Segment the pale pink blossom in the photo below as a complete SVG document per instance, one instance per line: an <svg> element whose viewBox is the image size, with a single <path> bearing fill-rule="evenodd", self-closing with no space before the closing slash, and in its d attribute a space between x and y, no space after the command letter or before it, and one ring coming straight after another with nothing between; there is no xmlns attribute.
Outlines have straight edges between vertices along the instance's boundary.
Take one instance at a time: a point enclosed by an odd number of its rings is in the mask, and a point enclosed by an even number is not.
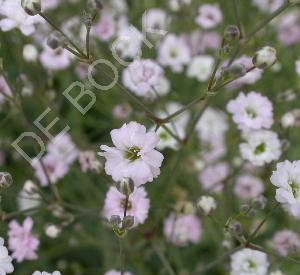
<svg viewBox="0 0 300 275"><path fill-rule="evenodd" d="M222 22L223 18L222 12L221 11L218 5L206 4L204 4L200 6L198 12L199 14L196 19L196 23L201 27L205 29L208 29L216 27L218 24Z"/></svg>
<svg viewBox="0 0 300 275"><path fill-rule="evenodd" d="M256 92L251 92L247 94L241 92L236 99L230 100L227 105L227 111L233 114L233 121L237 124L239 129L243 130L267 128L268 129L272 126L273 122L273 107L271 101L266 97Z"/></svg>
<svg viewBox="0 0 300 275"><path fill-rule="evenodd" d="M127 209L127 215L134 217L134 226L144 223L148 216L149 209L150 205L150 201L144 188L140 186L139 188L135 188L134 192L130 194ZM118 215L123 219L126 196L119 192L115 187L111 187L108 191L106 195L103 211L104 218L105 216L109 221L112 215Z"/></svg>
<svg viewBox="0 0 300 275"><path fill-rule="evenodd" d="M58 158L59 158L64 162L69 165L73 163L77 158L78 154L78 150L72 140L70 135L66 133L62 134L60 134L56 136L52 139L50 143L48 143L47 148L48 153Z"/></svg>
<svg viewBox="0 0 300 275"><path fill-rule="evenodd" d="M177 216L173 213L168 216L164 222L164 234L169 241L178 246L186 246L189 242L195 244L199 242L201 238L202 234L202 227L201 223L199 219L196 215L187 215Z"/></svg>
<svg viewBox="0 0 300 275"><path fill-rule="evenodd" d="M37 237L32 234L33 220L29 217L24 220L23 225L19 225L16 220L12 220L9 224L9 232L8 230L9 241L8 239L9 249L13 252L12 256L17 262L21 262L25 260L34 260L38 258L37 251L39 245L39 241Z"/></svg>
<svg viewBox="0 0 300 275"><path fill-rule="evenodd" d="M114 107L112 111L113 117L119 119L123 120L128 118L132 112L133 111L130 105L126 104L119 104L115 106Z"/></svg>
<svg viewBox="0 0 300 275"><path fill-rule="evenodd" d="M112 130L111 135L112 141L115 147L111 147L104 145L99 146L105 152L99 153L104 156L106 160L105 166L105 170L108 175L111 175L114 181L118 181L125 177L131 178L137 186L150 182L160 174L160 169L163 159L163 155L155 149L159 141L159 137L154 131L147 132L144 126L136 122L131 122L127 124L124 124L121 128Z"/></svg>
<svg viewBox="0 0 300 275"><path fill-rule="evenodd" d="M156 97L155 90L156 86L159 85L160 78L163 76L163 70L159 64L154 61L150 59L139 59L141 60L136 60L131 63L123 72L123 81L124 85L137 95L150 98Z"/></svg>
<svg viewBox="0 0 300 275"><path fill-rule="evenodd" d="M46 154L41 160L43 164L42 166L41 162L36 159L32 160L32 165L35 171L36 176L39 180L41 186L46 186L49 184L47 176L48 175L50 180L52 184L56 183L56 182L67 174L69 168L67 164L58 157L51 154ZM43 165L46 171L46 174L43 168Z"/></svg>
<svg viewBox="0 0 300 275"><path fill-rule="evenodd" d="M107 42L105 41L109 41L116 33L117 29L116 23L112 14L108 13L102 13L99 21L93 28L93 34L101 40Z"/></svg>
<svg viewBox="0 0 300 275"><path fill-rule="evenodd" d="M258 7L261 11L269 13L271 13L278 9L279 8L284 4L285 0L252 0L253 4Z"/></svg>
<svg viewBox="0 0 300 275"><path fill-rule="evenodd" d="M204 190L218 193L222 191L224 187L224 180L229 176L230 170L229 165L225 162L221 162L216 164L207 166L200 174L199 176L199 180Z"/></svg>
<svg viewBox="0 0 300 275"><path fill-rule="evenodd" d="M248 200L253 199L257 197L264 192L264 185L261 179L253 176L251 175L243 175L239 177L238 177L236 181L236 184L234 188L234 192L238 198L242 199L243 200Z"/></svg>
<svg viewBox="0 0 300 275"><path fill-rule="evenodd" d="M300 25L299 21L300 17L300 13L299 10L295 9L290 12L285 14L279 19L278 26L278 39L284 46L288 46L292 45L296 43L300 40Z"/></svg>
<svg viewBox="0 0 300 275"><path fill-rule="evenodd" d="M50 48L46 45L43 51L40 56L40 60L44 68L49 70L56 71L62 70L68 68L71 64L72 60L72 56L71 55L68 51L64 49L60 49L54 50Z"/></svg>
<svg viewBox="0 0 300 275"><path fill-rule="evenodd" d="M4 240L1 236L0 239L0 273L1 275L5 275L9 273L13 273L14 271L14 267L11 262L12 262L12 258L13 257L9 256L8 251L6 247L5 245L4 247Z"/></svg>
<svg viewBox="0 0 300 275"><path fill-rule="evenodd" d="M294 254L299 252L300 248L300 240L298 235L294 232L290 230L286 229L285 229L276 233L273 239L274 248L282 255L287 257L289 253L293 253Z"/></svg>
<svg viewBox="0 0 300 275"><path fill-rule="evenodd" d="M225 155L227 150L226 145L224 138L220 137L221 138L217 138L201 142L201 148L202 148L201 152L201 156L206 163L211 163L216 161Z"/></svg>
<svg viewBox="0 0 300 275"><path fill-rule="evenodd" d="M84 151L79 153L79 161L81 169L83 172L87 172L88 170L92 170L93 165L92 163L98 160L96 158L96 153L93 151Z"/></svg>

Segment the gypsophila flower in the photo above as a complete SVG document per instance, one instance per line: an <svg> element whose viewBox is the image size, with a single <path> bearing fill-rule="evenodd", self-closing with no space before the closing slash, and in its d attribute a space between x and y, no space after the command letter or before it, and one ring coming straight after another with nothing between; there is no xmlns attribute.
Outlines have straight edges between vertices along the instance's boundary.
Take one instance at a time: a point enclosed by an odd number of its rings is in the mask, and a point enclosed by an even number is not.
<svg viewBox="0 0 300 275"><path fill-rule="evenodd" d="M201 27L205 29L209 29L215 27L220 23L222 22L223 18L222 13L218 5L205 4L200 6L198 12L199 14L196 19L196 23Z"/></svg>
<svg viewBox="0 0 300 275"><path fill-rule="evenodd" d="M23 56L25 61L31 62L35 62L37 60L38 56L38 51L36 47L34 45L30 44L26 44L23 48Z"/></svg>
<svg viewBox="0 0 300 275"><path fill-rule="evenodd" d="M276 271L272 271L269 275L286 275L284 273L279 270L274 270Z"/></svg>
<svg viewBox="0 0 300 275"><path fill-rule="evenodd" d="M60 275L62 274L58 271L54 271L53 273L50 273L43 271L44 272L36 271L31 275Z"/></svg>
<svg viewBox="0 0 300 275"><path fill-rule="evenodd" d="M115 35L117 30L117 26L114 18L113 15L106 11L106 13L103 13L101 14L99 22L93 27L93 35L94 35L102 41L108 41Z"/></svg>
<svg viewBox="0 0 300 275"><path fill-rule="evenodd" d="M268 270L269 264L267 257L268 256L264 253L259 251L246 248L234 253L231 257L231 269L230 274L233 275L266 275Z"/></svg>
<svg viewBox="0 0 300 275"><path fill-rule="evenodd" d="M38 258L36 252L39 246L39 241L37 237L32 234L33 220L28 216L24 221L22 225L19 225L16 220L12 220L9 224L9 229L8 233L9 239L8 238L9 249L13 251L12 257L19 263L25 260L34 260Z"/></svg>
<svg viewBox="0 0 300 275"><path fill-rule="evenodd" d="M274 247L280 254L284 256L288 256L290 253L295 254L299 252L300 248L300 240L298 235L294 232L290 230L286 229L285 229L276 233L273 239Z"/></svg>
<svg viewBox="0 0 300 275"><path fill-rule="evenodd" d="M169 19L165 11L162 9L152 8L154 9L149 9L145 11L144 18L144 27L147 32L148 32L150 37L155 40L163 36L165 33L167 29L170 20Z"/></svg>
<svg viewBox="0 0 300 275"><path fill-rule="evenodd" d="M160 174L160 167L164 158L161 153L154 149L157 145L159 141L159 136L154 132L146 132L146 128L142 125L136 122L132 122L123 125L120 129L111 130L111 135L112 141L115 147L111 147L104 145L99 146L105 152L101 152L100 155L104 156L106 160L105 166L105 170L108 175L111 175L114 181L118 181L125 177L131 178L137 186L150 182Z"/></svg>
<svg viewBox="0 0 300 275"><path fill-rule="evenodd" d="M127 207L127 216L134 216L134 226L144 223L147 218L150 205L150 201L147 196L146 190L142 187L138 187L140 188L135 188L134 192L129 195L129 199ZM107 193L104 205L103 212L104 217L110 220L111 216L116 215L123 217L125 205L126 196L119 192L116 187L111 187Z"/></svg>
<svg viewBox="0 0 300 275"><path fill-rule="evenodd" d="M262 194L264 190L264 186L262 180L259 178L255 177L251 175L242 175L237 178L235 187L234 188L234 192L238 198L240 198L243 200L248 200L253 199L257 197L261 194Z"/></svg>
<svg viewBox="0 0 300 275"><path fill-rule="evenodd" d="M199 200L197 202L197 207L206 215L208 215L217 208L217 206L216 202L214 198L210 196L201 196Z"/></svg>
<svg viewBox="0 0 300 275"><path fill-rule="evenodd" d="M45 229L45 234L50 238L57 238L58 236L61 232L61 228L60 228L57 226L53 224L49 225L47 225Z"/></svg>
<svg viewBox="0 0 300 275"><path fill-rule="evenodd" d="M192 59L187 70L187 76L191 78L196 78L198 81L203 82L208 80L209 79L213 69L214 62L214 58L208 55L199 55L201 56L197 56Z"/></svg>
<svg viewBox="0 0 300 275"><path fill-rule="evenodd" d="M202 170L199 176L199 180L204 190L218 193L222 191L224 187L223 183L225 179L229 176L230 170L230 169L229 165L225 162L221 162L216 164L208 166L206 168Z"/></svg>
<svg viewBox="0 0 300 275"><path fill-rule="evenodd" d="M200 221L196 215L188 215L176 216L176 214L172 213L167 218L164 223L164 233L167 239L174 244L178 246L186 246L189 242L195 244L199 242L201 238L202 234L202 227Z"/></svg>
<svg viewBox="0 0 300 275"><path fill-rule="evenodd" d="M261 69L269 67L273 65L276 61L277 60L276 51L274 48L267 46L264 47L256 52L253 58L253 63L257 68L261 68Z"/></svg>
<svg viewBox="0 0 300 275"><path fill-rule="evenodd" d="M278 9L279 8L284 4L284 0L252 0L253 4L258 7L261 11L269 13L271 13Z"/></svg>
<svg viewBox="0 0 300 275"><path fill-rule="evenodd" d="M243 130L256 129L266 128L268 129L272 126L273 122L273 108L272 104L268 98L256 92L251 92L245 95L242 91L237 98L228 102L227 107L227 111L233 114L233 118L234 122L238 125L239 129Z"/></svg>
<svg viewBox="0 0 300 275"><path fill-rule="evenodd" d="M59 48L60 49L53 50L47 46L46 45L43 51L40 56L40 60L45 69L47 69L53 71L59 71L67 68L71 65L72 57L70 53L67 50Z"/></svg>
<svg viewBox="0 0 300 275"><path fill-rule="evenodd" d="M124 85L137 95L150 98L156 98L156 87L159 83L160 78L163 76L163 70L160 65L159 65L154 61L150 59L140 59L132 62L123 72L123 81Z"/></svg>
<svg viewBox="0 0 300 275"><path fill-rule="evenodd" d="M173 72L178 73L182 72L183 68L183 66L189 63L191 57L190 56L190 51L188 47L185 43L183 39L174 35L175 34L167 34L164 39L160 45L158 51L158 55L159 53L158 59L159 63L163 65L164 66L169 66Z"/></svg>
<svg viewBox="0 0 300 275"><path fill-rule="evenodd" d="M213 139L219 138L223 138L224 135L228 129L228 125L226 115L221 111L208 107L204 112L196 126L196 130L199 138L204 141L209 141Z"/></svg>
<svg viewBox="0 0 300 275"><path fill-rule="evenodd" d="M281 146L277 133L267 130L254 130L250 132L245 134L244 137L247 143L242 143L239 145L242 158L249 161L256 166L261 166L267 163L269 163L275 160L278 160L281 154Z"/></svg>
<svg viewBox="0 0 300 275"><path fill-rule="evenodd" d="M278 163L276 169L273 173L270 179L272 184L277 187L276 191L276 195L275 197L277 201L287 206L291 212L295 216L300 216L300 161L295 161L291 162L287 160L286 161Z"/></svg>
<svg viewBox="0 0 300 275"><path fill-rule="evenodd" d="M14 268L12 264L12 256L11 258L8 254L8 251L6 247L4 245L4 239L0 237L0 273L1 275L5 275L14 271Z"/></svg>

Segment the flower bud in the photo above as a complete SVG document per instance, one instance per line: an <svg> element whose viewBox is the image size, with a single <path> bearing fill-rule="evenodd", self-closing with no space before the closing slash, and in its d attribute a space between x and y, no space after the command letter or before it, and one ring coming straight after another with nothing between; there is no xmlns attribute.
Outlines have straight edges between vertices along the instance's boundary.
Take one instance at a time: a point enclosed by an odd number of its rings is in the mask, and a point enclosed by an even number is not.
<svg viewBox="0 0 300 275"><path fill-rule="evenodd" d="M28 44L23 47L23 56L25 61L30 62L35 62L37 60L38 56L38 51L34 45Z"/></svg>
<svg viewBox="0 0 300 275"><path fill-rule="evenodd" d="M7 172L1 172L0 175L0 187L3 188L7 188L11 186L13 182L12 175Z"/></svg>
<svg viewBox="0 0 300 275"><path fill-rule="evenodd" d="M247 72L246 67L242 64L233 64L228 68L223 68L222 71L222 77L226 79L235 79L244 76Z"/></svg>
<svg viewBox="0 0 300 275"><path fill-rule="evenodd" d="M121 223L121 219L120 216L116 215L112 215L110 219L110 224L113 226L117 226Z"/></svg>
<svg viewBox="0 0 300 275"><path fill-rule="evenodd" d="M122 222L122 227L127 229L131 228L134 224L134 216L125 216Z"/></svg>
<svg viewBox="0 0 300 275"><path fill-rule="evenodd" d="M99 0L88 0L87 5L87 10L91 12L92 12L96 10L101 10L103 7L102 2Z"/></svg>
<svg viewBox="0 0 300 275"><path fill-rule="evenodd" d="M266 204L266 198L262 195L256 198L252 201L252 206L254 209L261 210L265 208Z"/></svg>
<svg viewBox="0 0 300 275"><path fill-rule="evenodd" d="M208 215L213 211L215 210L217 206L214 198L210 196L201 196L197 203L197 206L204 215Z"/></svg>
<svg viewBox="0 0 300 275"><path fill-rule="evenodd" d="M246 213L248 211L249 211L250 206L247 204L243 204L242 206L241 204L240 211Z"/></svg>
<svg viewBox="0 0 300 275"><path fill-rule="evenodd" d="M230 42L239 39L240 35L240 32L238 27L234 25L230 25L226 27L224 34L224 38L225 40Z"/></svg>
<svg viewBox="0 0 300 275"><path fill-rule="evenodd" d="M24 183L24 188L23 186L24 191L28 194L36 194L38 192L38 188L37 187L32 181L28 180Z"/></svg>
<svg viewBox="0 0 300 275"><path fill-rule="evenodd" d="M119 192L126 196L129 196L132 192L133 194L134 188L134 184L132 180L129 178L125 177L120 180L120 181L115 184Z"/></svg>
<svg viewBox="0 0 300 275"><path fill-rule="evenodd" d="M237 236L241 236L243 232L241 223L237 221L232 221L234 222L230 223L229 228L230 232L231 232L237 235Z"/></svg>
<svg viewBox="0 0 300 275"><path fill-rule="evenodd" d="M196 210L193 204L194 203L183 201L181 201L177 203L175 207L177 213L181 215L190 215L194 214Z"/></svg>
<svg viewBox="0 0 300 275"><path fill-rule="evenodd" d="M22 0L21 3L22 8L23 8L28 15L33 16L34 16L40 13L41 11L41 0Z"/></svg>
<svg viewBox="0 0 300 275"><path fill-rule="evenodd" d="M252 218L256 216L256 211L253 209L249 211L247 215L250 217L252 217Z"/></svg>
<svg viewBox="0 0 300 275"><path fill-rule="evenodd" d="M48 37L47 44L51 49L55 50L62 47L62 48L66 46L68 44L66 39L62 34L57 31L55 31Z"/></svg>
<svg viewBox="0 0 300 275"><path fill-rule="evenodd" d="M57 226L52 224L47 226L46 226L45 230L45 234L50 238L54 238L59 237L57 236L61 233L61 229Z"/></svg>
<svg viewBox="0 0 300 275"><path fill-rule="evenodd" d="M263 69L271 66L275 63L277 59L276 55L276 51L274 48L267 46L266 46L261 49L257 51L252 60L253 63L255 67Z"/></svg>

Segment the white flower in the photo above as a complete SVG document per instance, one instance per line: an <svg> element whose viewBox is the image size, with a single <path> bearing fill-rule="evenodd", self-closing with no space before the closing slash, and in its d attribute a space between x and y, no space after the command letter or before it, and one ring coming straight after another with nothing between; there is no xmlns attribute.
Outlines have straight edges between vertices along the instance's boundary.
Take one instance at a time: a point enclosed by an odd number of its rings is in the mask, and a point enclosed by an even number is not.
<svg viewBox="0 0 300 275"><path fill-rule="evenodd" d="M204 4L200 6L198 12L199 14L196 19L196 23L201 27L205 29L209 29L215 27L220 23L222 22L223 18L222 13L218 5Z"/></svg>
<svg viewBox="0 0 300 275"><path fill-rule="evenodd" d="M23 48L23 56L25 61L31 62L35 62L37 60L38 56L38 51L36 47L34 45L30 44L26 44Z"/></svg>
<svg viewBox="0 0 300 275"><path fill-rule="evenodd" d="M278 270L274 270L276 271L272 271L269 275L285 275L282 271Z"/></svg>
<svg viewBox="0 0 300 275"><path fill-rule="evenodd" d="M36 271L31 275L60 275L62 274L58 271L54 271L53 273L50 273L43 271L44 272Z"/></svg>
<svg viewBox="0 0 300 275"><path fill-rule="evenodd" d="M124 124L121 128L112 130L111 135L112 141L115 147L111 147L104 145L99 146L104 151L99 154L106 157L105 170L108 175L111 175L114 181L118 181L125 177L131 178L137 187L148 182L152 182L160 173L160 167L164 158L161 153L154 149L157 145L159 141L159 137L154 131L147 132L144 126L136 122L131 122L127 124Z"/></svg>
<svg viewBox="0 0 300 275"><path fill-rule="evenodd" d="M45 234L50 238L55 238L60 234L61 230L60 228L53 224L46 226L45 230Z"/></svg>
<svg viewBox="0 0 300 275"><path fill-rule="evenodd" d="M277 164L277 168L273 173L270 179L273 185L277 187L276 191L276 195L275 197L277 201L288 206L289 209L294 216L300 216L300 160L292 162L287 160Z"/></svg>
<svg viewBox="0 0 300 275"><path fill-rule="evenodd" d="M261 69L272 66L276 61L277 60L276 51L274 48L267 46L264 47L258 51L256 53L253 59L253 63L257 68L261 68Z"/></svg>
<svg viewBox="0 0 300 275"><path fill-rule="evenodd" d="M182 72L183 68L183 66L187 64L190 60L190 50L183 40L179 37L178 37L173 34L168 34L164 39L159 47L158 52L159 54L158 59L160 63L164 66L169 66L173 72L178 73Z"/></svg>
<svg viewBox="0 0 300 275"><path fill-rule="evenodd" d="M152 39L156 39L163 35L166 31L169 21L169 20L166 13L163 9L158 9L154 8L145 11L144 23L144 27L145 29Z"/></svg>
<svg viewBox="0 0 300 275"><path fill-rule="evenodd" d="M113 48L113 52L117 51L117 57L123 59L130 58L134 58L138 56L141 50L143 36L135 27L131 26L126 26L121 29L118 34L117 38L114 42L112 48Z"/></svg>
<svg viewBox="0 0 300 275"><path fill-rule="evenodd" d="M29 180L25 182L25 183L17 198L17 200L19 208L21 211L29 209L38 207L39 206L41 202L41 198L40 194L36 191L37 189L36 185L31 181Z"/></svg>
<svg viewBox="0 0 300 275"><path fill-rule="evenodd" d="M201 118L197 124L196 129L199 138L203 141L209 141L213 139L223 138L224 135L228 129L228 125L227 121L226 114L221 111L208 107L204 112Z"/></svg>
<svg viewBox="0 0 300 275"><path fill-rule="evenodd" d="M199 81L202 82L206 81L210 78L213 68L214 62L214 58L208 55L202 55L194 57L189 65L187 72L187 76L191 78L195 78Z"/></svg>
<svg viewBox="0 0 300 275"><path fill-rule="evenodd" d="M142 96L150 98L156 98L156 86L159 85L159 81L163 74L163 70L160 65L159 65L154 61L150 59L144 59L140 60L136 60L131 63L123 72L123 82L126 87L139 96Z"/></svg>
<svg viewBox="0 0 300 275"><path fill-rule="evenodd" d="M8 251L6 247L4 245L4 239L0 237L0 273L1 275L5 275L14 271L14 268L11 262L12 262L12 258L8 255Z"/></svg>
<svg viewBox="0 0 300 275"><path fill-rule="evenodd" d="M185 5L190 5L192 1L190 0L169 0L168 2L169 8L173 11L178 11Z"/></svg>
<svg viewBox="0 0 300 275"><path fill-rule="evenodd" d="M284 0L271 0L273 1L267 0L252 0L253 4L258 7L261 11L271 13L278 9L279 8L284 4Z"/></svg>
<svg viewBox="0 0 300 275"><path fill-rule="evenodd" d="M213 210L215 210L217 206L216 202L214 198L210 196L201 196L197 203L197 205L204 213L206 215L210 214Z"/></svg>
<svg viewBox="0 0 300 275"><path fill-rule="evenodd" d="M268 271L269 263L266 254L262 252L246 248L234 253L231 257L231 270L230 274L233 275L266 275Z"/></svg>
<svg viewBox="0 0 300 275"><path fill-rule="evenodd" d="M278 160L281 154L281 146L277 133L267 130L254 130L244 135L247 142L240 144L240 149L243 159L250 161L253 165L257 166L261 166L267 163L269 163L275 160Z"/></svg>
<svg viewBox="0 0 300 275"><path fill-rule="evenodd" d="M283 127L283 128L287 128L292 127L295 125L296 119L296 118L293 112L291 111L290 111L286 113L282 116L281 121L281 123Z"/></svg>
<svg viewBox="0 0 300 275"><path fill-rule="evenodd" d="M0 21L0 26L1 30L5 32L11 30L15 28L19 28L24 35L28 35L32 34L35 30L35 24L38 23L42 22L41 18L38 16L31 16L27 14L24 10L21 5L21 0L4 0L2 4L1 2L0 9L0 15L2 19Z"/></svg>

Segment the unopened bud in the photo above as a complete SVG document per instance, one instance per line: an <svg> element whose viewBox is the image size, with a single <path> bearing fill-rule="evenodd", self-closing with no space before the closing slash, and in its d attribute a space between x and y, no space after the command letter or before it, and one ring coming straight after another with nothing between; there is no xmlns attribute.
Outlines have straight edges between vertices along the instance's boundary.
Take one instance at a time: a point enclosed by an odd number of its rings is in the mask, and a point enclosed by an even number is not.
<svg viewBox="0 0 300 275"><path fill-rule="evenodd" d="M12 175L7 172L1 172L0 175L0 187L3 188L7 188L11 186L13 182Z"/></svg>
<svg viewBox="0 0 300 275"><path fill-rule="evenodd" d="M241 236L243 232L241 223L237 221L232 221L234 222L230 223L229 228L230 231L235 234L239 236Z"/></svg>
<svg viewBox="0 0 300 275"><path fill-rule="evenodd" d="M242 204L244 205L241 205L240 210L245 213L246 212L249 210L250 206L246 204Z"/></svg>
<svg viewBox="0 0 300 275"><path fill-rule="evenodd" d="M61 233L61 229L57 226L52 224L47 226L46 226L45 230L45 234L50 238L54 238L59 237L57 236Z"/></svg>
<svg viewBox="0 0 300 275"><path fill-rule="evenodd" d="M132 192L133 194L134 188L134 184L132 180L129 178L125 177L120 180L120 181L115 184L119 192L126 196L129 196Z"/></svg>
<svg viewBox="0 0 300 275"><path fill-rule="evenodd" d="M87 5L87 10L91 12L92 12L96 10L101 10L103 8L102 1L98 0L88 0Z"/></svg>
<svg viewBox="0 0 300 275"><path fill-rule="evenodd" d="M23 186L24 191L28 194L36 194L38 192L38 188L37 187L32 181L28 180L24 183L24 188Z"/></svg>
<svg viewBox="0 0 300 275"><path fill-rule="evenodd" d="M63 48L68 44L66 39L62 34L57 31L55 31L48 37L47 44L51 49L55 50L59 48Z"/></svg>
<svg viewBox="0 0 300 275"><path fill-rule="evenodd" d="M262 195L256 198L252 201L252 206L254 209L261 210L265 208L266 204L266 198Z"/></svg>
<svg viewBox="0 0 300 275"><path fill-rule="evenodd" d="M122 222L122 227L127 229L131 228L134 224L134 216L125 216Z"/></svg>
<svg viewBox="0 0 300 275"><path fill-rule="evenodd" d="M256 216L256 211L253 209L249 211L247 215L250 217L252 217L252 218Z"/></svg>
<svg viewBox="0 0 300 275"><path fill-rule="evenodd" d="M277 58L276 54L276 50L274 48L267 46L266 46L261 49L257 51L252 60L253 63L255 67L263 69L271 66L276 62Z"/></svg>
<svg viewBox="0 0 300 275"><path fill-rule="evenodd" d="M22 0L21 3L22 8L23 8L28 15L33 16L34 16L40 13L41 11L41 0Z"/></svg>
<svg viewBox="0 0 300 275"><path fill-rule="evenodd" d="M224 38L225 40L230 42L235 40L239 39L240 35L240 32L238 27L234 25L230 25L226 27L224 34Z"/></svg>
<svg viewBox="0 0 300 275"><path fill-rule="evenodd" d="M235 79L244 76L247 72L247 71L246 67L242 64L238 64L240 63L236 64L232 64L229 68L223 68L222 73L223 78L228 79Z"/></svg>
<svg viewBox="0 0 300 275"><path fill-rule="evenodd" d="M183 201L181 201L177 203L175 207L178 214L185 215L189 215L194 214L196 210L193 204L194 203Z"/></svg>
<svg viewBox="0 0 300 275"><path fill-rule="evenodd" d="M110 224L113 226L117 226L121 223L121 219L120 216L116 215L112 215L110 219Z"/></svg>

